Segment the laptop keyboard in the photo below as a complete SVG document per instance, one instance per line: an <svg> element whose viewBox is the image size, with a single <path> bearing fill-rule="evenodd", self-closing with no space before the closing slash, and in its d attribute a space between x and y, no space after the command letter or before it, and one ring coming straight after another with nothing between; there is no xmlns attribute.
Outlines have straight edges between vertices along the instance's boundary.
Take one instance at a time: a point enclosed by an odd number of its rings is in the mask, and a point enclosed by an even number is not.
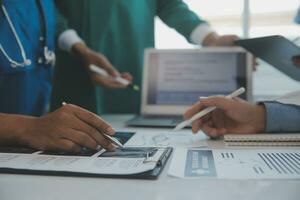
<svg viewBox="0 0 300 200"><path fill-rule="evenodd" d="M152 120L170 121L170 125L176 125L184 120L183 119L183 118L179 116L144 116L141 118Z"/></svg>
<svg viewBox="0 0 300 200"><path fill-rule="evenodd" d="M141 126L165 126L174 127L179 123L183 121L183 118L180 116L156 116L152 115L154 116L139 116L131 120L130 120L128 124L131 125L136 126L134 125Z"/></svg>

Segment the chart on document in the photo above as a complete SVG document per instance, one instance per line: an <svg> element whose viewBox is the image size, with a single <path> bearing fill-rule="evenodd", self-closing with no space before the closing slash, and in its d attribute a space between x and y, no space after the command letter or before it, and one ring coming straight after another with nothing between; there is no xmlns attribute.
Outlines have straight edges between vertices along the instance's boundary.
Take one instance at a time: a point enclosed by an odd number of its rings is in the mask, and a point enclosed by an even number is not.
<svg viewBox="0 0 300 200"><path fill-rule="evenodd" d="M212 150L178 148L175 151L169 172L169 175L182 178L209 178L232 179L300 179L300 149L278 150L265 149L259 150L250 150L246 149L240 150L220 149Z"/></svg>
<svg viewBox="0 0 300 200"><path fill-rule="evenodd" d="M147 146L162 147L166 147L170 146L175 147L207 147L206 136L203 134L188 134L184 132L175 132L177 133L169 132L158 132L144 131L141 133L137 132L126 144L126 146L138 146L142 147Z"/></svg>

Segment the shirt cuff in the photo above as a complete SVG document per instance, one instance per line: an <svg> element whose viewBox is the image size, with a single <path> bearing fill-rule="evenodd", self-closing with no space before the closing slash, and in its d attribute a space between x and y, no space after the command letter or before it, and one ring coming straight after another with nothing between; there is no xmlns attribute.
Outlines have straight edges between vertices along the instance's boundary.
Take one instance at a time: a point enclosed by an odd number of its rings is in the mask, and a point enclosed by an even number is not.
<svg viewBox="0 0 300 200"><path fill-rule="evenodd" d="M205 23L203 23L199 25L192 31L194 32L192 32L190 37L192 42L196 44L201 45L203 44L203 42L207 36L211 33L215 32L215 30L207 24Z"/></svg>
<svg viewBox="0 0 300 200"><path fill-rule="evenodd" d="M276 102L263 102L264 106L265 104L267 118L266 129L265 131L271 133L282 132L299 132L300 130L300 122L299 124L300 116L300 107L291 105L283 104Z"/></svg>
<svg viewBox="0 0 300 200"><path fill-rule="evenodd" d="M59 39L58 37L58 42L59 48L65 51L66 51L70 52L73 46L74 45L78 43L84 43L84 41L80 38L75 30L71 29L69 29L60 34Z"/></svg>

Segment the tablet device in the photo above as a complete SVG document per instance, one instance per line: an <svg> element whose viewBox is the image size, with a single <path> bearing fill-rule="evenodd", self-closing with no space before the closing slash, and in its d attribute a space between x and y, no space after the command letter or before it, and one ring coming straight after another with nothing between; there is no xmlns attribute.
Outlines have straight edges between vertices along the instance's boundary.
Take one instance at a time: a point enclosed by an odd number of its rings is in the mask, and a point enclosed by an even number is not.
<svg viewBox="0 0 300 200"><path fill-rule="evenodd" d="M274 36L262 37L258 38L239 40L235 41L236 45L240 46L244 48L250 52L255 56L265 61L271 65L295 80L300 81L300 65L298 68L295 63L300 61L300 48L292 42L282 36L276 35Z"/></svg>

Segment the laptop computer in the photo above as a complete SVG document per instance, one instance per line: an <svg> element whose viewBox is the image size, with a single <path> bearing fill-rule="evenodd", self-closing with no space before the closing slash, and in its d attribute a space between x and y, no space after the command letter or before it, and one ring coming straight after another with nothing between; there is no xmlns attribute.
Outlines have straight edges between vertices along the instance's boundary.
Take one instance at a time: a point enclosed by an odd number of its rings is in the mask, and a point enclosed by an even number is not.
<svg viewBox="0 0 300 200"><path fill-rule="evenodd" d="M241 97L248 100L252 100L252 56L240 47L218 47L214 48L189 49L181 50L167 50L145 49L145 56L142 89L141 114L126 122L128 126L149 127L174 127L183 120L182 116L184 112L202 96L222 95L226 95L241 87L245 87L247 92Z"/></svg>
<svg viewBox="0 0 300 200"><path fill-rule="evenodd" d="M295 44L282 36L276 35L275 36L271 36L255 38L249 39L239 40L234 43L239 46L243 47L257 57L265 61L271 65L287 75L295 80L300 81L300 72L299 67L296 66L293 59L298 58L300 61L300 48Z"/></svg>

